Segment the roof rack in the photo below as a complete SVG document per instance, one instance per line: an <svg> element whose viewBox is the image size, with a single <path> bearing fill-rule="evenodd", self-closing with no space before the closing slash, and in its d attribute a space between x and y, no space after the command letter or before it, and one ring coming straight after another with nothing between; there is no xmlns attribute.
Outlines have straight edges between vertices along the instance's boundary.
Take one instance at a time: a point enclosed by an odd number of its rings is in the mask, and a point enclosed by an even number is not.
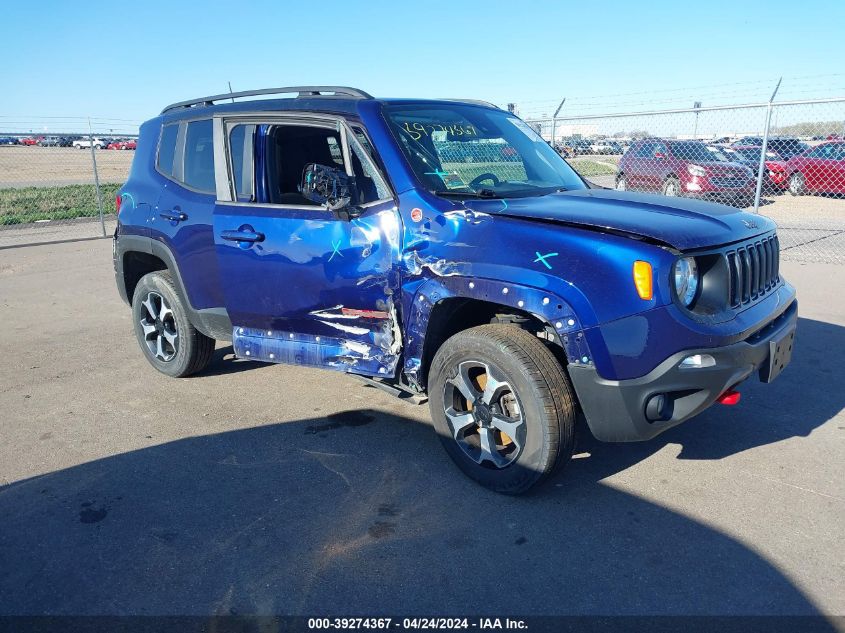
<svg viewBox="0 0 845 633"><path fill-rule="evenodd" d="M374 98L370 94L355 88L340 86L296 86L292 87L269 88L265 89L226 93L178 102L167 106L162 110L161 114L177 109L200 105L211 106L216 101L246 97L277 94L296 93L298 97L323 96L339 96L363 99Z"/></svg>

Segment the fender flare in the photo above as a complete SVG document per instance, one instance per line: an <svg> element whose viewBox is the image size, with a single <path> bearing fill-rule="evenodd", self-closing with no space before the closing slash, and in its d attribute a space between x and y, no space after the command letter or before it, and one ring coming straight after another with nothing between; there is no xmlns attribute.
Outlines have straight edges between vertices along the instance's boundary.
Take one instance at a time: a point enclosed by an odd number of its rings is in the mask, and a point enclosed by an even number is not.
<svg viewBox="0 0 845 633"><path fill-rule="evenodd" d="M123 264L125 253L136 252L154 256L161 260L171 274L179 296L186 308L188 319L198 330L208 337L218 340L232 340L232 325L225 306L196 310L191 303L174 256L168 247L161 242L146 236L126 234L120 234L115 239L115 270L119 291L122 298L129 303L132 298L127 296L123 271Z"/></svg>
<svg viewBox="0 0 845 633"><path fill-rule="evenodd" d="M404 376L410 385L421 391L425 390L422 368L426 336L432 311L437 304L446 299L456 298L475 299L503 305L531 314L554 330L570 364L593 367L594 361L584 334L584 326L569 303L557 295L546 290L504 281L462 276L430 278L419 286L413 295L404 329L406 338L403 371Z"/></svg>

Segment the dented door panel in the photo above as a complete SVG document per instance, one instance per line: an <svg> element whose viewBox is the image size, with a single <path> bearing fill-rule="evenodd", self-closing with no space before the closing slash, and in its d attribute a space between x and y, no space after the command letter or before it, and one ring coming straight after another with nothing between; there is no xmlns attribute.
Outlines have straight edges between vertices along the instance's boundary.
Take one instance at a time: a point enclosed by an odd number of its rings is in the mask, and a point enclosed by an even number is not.
<svg viewBox="0 0 845 633"><path fill-rule="evenodd" d="M228 311L234 327L233 343L237 356L258 360L309 365L376 376L394 376L401 346L395 292L398 288L399 218L393 202L384 202L366 208L361 216L348 221L320 208L299 209L257 205L219 204L214 212L215 241ZM256 241L238 241L234 230Z"/></svg>

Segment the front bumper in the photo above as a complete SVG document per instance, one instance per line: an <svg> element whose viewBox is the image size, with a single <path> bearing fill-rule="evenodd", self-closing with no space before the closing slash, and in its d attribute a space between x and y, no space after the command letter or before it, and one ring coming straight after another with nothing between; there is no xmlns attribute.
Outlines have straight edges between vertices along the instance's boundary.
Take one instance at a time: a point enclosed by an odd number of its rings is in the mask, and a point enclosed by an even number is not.
<svg viewBox="0 0 845 633"><path fill-rule="evenodd" d="M672 355L645 376L624 380L607 380L600 377L594 367L569 364L569 374L592 433L598 440L618 442L646 440L696 415L711 405L726 391L743 381L756 371L763 382L770 382L790 360L797 321L797 301L766 326L743 341L722 347L685 350ZM696 354L708 354L715 359L715 366L700 368L679 368L680 363L687 357ZM668 403L659 419L649 420L646 414L647 403L654 397L663 394Z"/></svg>

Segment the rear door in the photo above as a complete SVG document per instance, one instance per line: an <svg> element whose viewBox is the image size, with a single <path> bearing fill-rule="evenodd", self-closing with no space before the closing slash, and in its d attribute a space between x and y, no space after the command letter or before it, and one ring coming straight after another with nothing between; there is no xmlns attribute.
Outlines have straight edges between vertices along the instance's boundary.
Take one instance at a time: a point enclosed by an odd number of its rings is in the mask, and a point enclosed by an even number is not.
<svg viewBox="0 0 845 633"><path fill-rule="evenodd" d="M238 356L259 360L316 366L375 376L394 376L402 339L398 325L398 271L400 220L393 195L365 149L344 121L334 117L297 114L292 116L269 115L215 119L215 154L217 169L217 200L214 212L214 239L225 303L234 328L234 349ZM299 192L304 166L312 162L343 170L356 179L361 196L353 217L310 203Z"/></svg>

